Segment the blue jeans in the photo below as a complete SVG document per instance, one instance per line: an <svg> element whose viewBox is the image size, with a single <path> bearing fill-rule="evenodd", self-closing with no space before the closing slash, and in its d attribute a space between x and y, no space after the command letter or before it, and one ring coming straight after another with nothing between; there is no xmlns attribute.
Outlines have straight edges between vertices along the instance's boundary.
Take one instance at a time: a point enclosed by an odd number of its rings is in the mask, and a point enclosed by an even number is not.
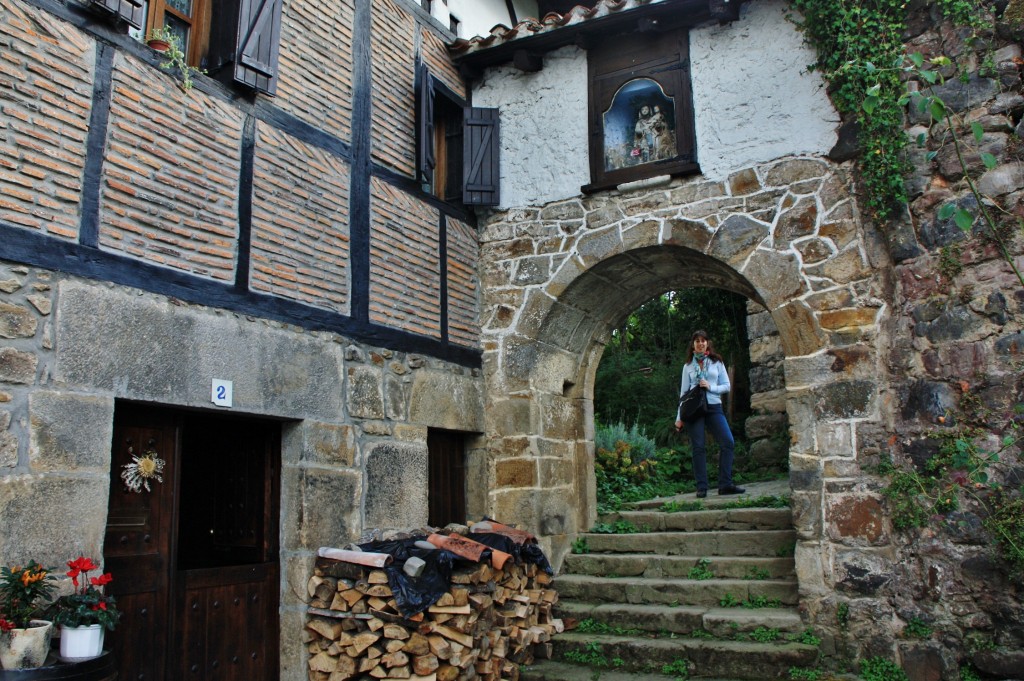
<svg viewBox="0 0 1024 681"><path fill-rule="evenodd" d="M709 429L712 435L720 446L719 462L718 489L733 486L732 471L734 456L734 439L723 411L721 404L708 404L708 414L685 424L692 445L692 463L698 491L708 489L705 436L705 428Z"/></svg>

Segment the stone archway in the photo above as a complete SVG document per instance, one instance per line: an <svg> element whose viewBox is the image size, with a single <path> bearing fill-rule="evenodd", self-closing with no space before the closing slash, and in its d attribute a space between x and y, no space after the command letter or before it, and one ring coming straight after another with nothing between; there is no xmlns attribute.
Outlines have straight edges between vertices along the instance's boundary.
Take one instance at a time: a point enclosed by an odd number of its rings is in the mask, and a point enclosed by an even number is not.
<svg viewBox="0 0 1024 681"><path fill-rule="evenodd" d="M486 510L497 518L512 518L538 531L555 563L559 565L575 533L590 526L595 518L593 464L593 388L595 371L612 329L641 303L669 289L700 285L735 291L766 307L778 328L785 357L786 407L791 425L790 466L798 537L797 564L802 590L824 597L832 543L826 482L854 475L858 429L878 427L885 385L883 360L887 256L876 233L860 222L846 170L819 159L788 159L744 170L721 182L694 178L493 215L483 230L484 362L487 407L485 456L477 457L477 480L487 480Z"/></svg>

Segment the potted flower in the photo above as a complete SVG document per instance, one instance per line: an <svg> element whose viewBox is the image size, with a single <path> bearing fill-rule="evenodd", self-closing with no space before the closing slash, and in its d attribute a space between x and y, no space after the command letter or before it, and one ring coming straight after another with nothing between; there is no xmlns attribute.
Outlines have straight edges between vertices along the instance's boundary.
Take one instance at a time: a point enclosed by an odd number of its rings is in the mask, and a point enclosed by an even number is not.
<svg viewBox="0 0 1024 681"><path fill-rule="evenodd" d="M96 577L87 578L87 573L100 569L91 559L82 556L67 563L69 569L66 575L71 579L74 589L73 593L59 597L55 603L53 620L61 627L60 644L60 656L64 659L90 659L102 654L105 630L113 630L119 621L120 613L117 609L115 599L101 590L113 580L109 572Z"/></svg>
<svg viewBox="0 0 1024 681"><path fill-rule="evenodd" d="M0 665L5 669L24 669L42 666L49 652L52 629L52 622L36 618L45 606L54 588L54 578L47 569L32 560L23 567L0 567Z"/></svg>
<svg viewBox="0 0 1024 681"><path fill-rule="evenodd" d="M151 29L148 35L147 41L147 45L158 52L166 52L170 47L172 39L176 37L168 25Z"/></svg>

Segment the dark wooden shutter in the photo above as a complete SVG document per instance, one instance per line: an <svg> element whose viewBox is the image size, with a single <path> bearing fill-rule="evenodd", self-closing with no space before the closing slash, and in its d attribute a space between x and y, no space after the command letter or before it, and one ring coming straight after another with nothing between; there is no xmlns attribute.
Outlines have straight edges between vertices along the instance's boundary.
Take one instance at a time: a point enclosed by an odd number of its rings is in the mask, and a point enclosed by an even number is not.
<svg viewBox="0 0 1024 681"><path fill-rule="evenodd" d="M142 0L93 0L93 5L113 14L135 28L142 29L145 19L145 7Z"/></svg>
<svg viewBox="0 0 1024 681"><path fill-rule="evenodd" d="M435 97L433 77L425 64L421 63L417 69L416 87L417 125L417 168L420 182L433 184L433 175L436 164L434 132L434 104Z"/></svg>
<svg viewBox="0 0 1024 681"><path fill-rule="evenodd" d="M464 112L463 127L464 160L463 165L463 204L470 205L492 206L498 205L500 198L499 190L500 180L499 153L500 144L498 108L467 107Z"/></svg>
<svg viewBox="0 0 1024 681"><path fill-rule="evenodd" d="M242 0L239 14L237 40L237 56L235 60L234 79L259 91L274 95L276 90L281 19L283 0Z"/></svg>

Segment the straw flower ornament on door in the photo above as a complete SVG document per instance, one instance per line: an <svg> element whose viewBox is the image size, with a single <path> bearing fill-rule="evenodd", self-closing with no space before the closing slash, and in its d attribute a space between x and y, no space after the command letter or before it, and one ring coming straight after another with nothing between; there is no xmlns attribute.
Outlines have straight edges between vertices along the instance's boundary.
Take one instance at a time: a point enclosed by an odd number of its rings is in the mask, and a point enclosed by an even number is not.
<svg viewBox="0 0 1024 681"><path fill-rule="evenodd" d="M128 452L132 458L132 462L124 465L120 476L129 490L138 493L144 488L147 492L151 491L150 481L163 482L162 474L165 466L165 461L159 457L155 450L150 449L137 456L134 452L134 448L130 446Z"/></svg>

